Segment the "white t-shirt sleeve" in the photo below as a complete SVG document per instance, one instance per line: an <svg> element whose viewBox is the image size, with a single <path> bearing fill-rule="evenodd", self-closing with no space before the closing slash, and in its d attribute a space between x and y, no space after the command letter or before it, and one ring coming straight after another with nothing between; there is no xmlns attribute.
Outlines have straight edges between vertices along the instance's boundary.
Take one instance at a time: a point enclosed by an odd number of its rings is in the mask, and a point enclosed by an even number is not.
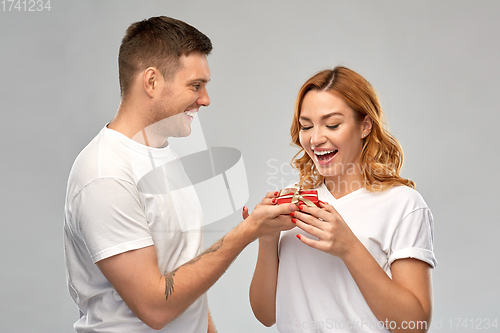
<svg viewBox="0 0 500 333"><path fill-rule="evenodd" d="M397 227L393 236L391 244L391 252L389 258L389 266L397 259L410 258L418 259L427 263L434 269L437 264L433 251L433 218L429 208L419 208L406 215L401 221Z"/></svg>
<svg viewBox="0 0 500 333"><path fill-rule="evenodd" d="M76 214L77 227L82 237L93 263L112 256L129 251L149 246L154 244L142 206L137 189L134 185L122 180L113 178L104 178L96 180L84 187L75 198L74 207L78 207Z"/></svg>

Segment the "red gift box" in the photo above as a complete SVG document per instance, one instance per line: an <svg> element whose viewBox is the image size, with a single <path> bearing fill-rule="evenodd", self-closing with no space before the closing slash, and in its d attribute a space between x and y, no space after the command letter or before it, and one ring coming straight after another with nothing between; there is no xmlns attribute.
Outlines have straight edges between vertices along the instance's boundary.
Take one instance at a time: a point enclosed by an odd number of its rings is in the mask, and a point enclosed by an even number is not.
<svg viewBox="0 0 500 333"><path fill-rule="evenodd" d="M277 199L277 204L289 203L293 203L298 206L299 203L303 203L309 206L315 205L319 207L318 195L316 190L301 190L298 188L284 188L279 192L279 196Z"/></svg>

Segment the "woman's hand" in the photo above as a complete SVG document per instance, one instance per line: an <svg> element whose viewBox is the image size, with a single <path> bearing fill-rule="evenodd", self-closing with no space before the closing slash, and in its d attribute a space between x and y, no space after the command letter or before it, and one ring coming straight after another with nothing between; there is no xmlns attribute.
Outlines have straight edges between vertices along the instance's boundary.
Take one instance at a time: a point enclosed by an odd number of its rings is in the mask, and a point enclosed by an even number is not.
<svg viewBox="0 0 500 333"><path fill-rule="evenodd" d="M343 259L353 247L359 241L338 212L329 204L319 201L320 207L309 207L303 204L299 204L299 211L294 212L292 222L296 223L296 226L312 236L316 236L318 240L312 239L299 234L297 236L304 244Z"/></svg>
<svg viewBox="0 0 500 333"><path fill-rule="evenodd" d="M395 260L391 267L392 278L390 278L375 259L354 234L336 210L330 205L320 202L320 208L301 205L300 211L294 212L294 220L297 226L309 234L318 237L317 241L302 235L298 235L301 241L307 245L338 257L343 260L367 303L377 318L397 324L398 329L392 332L403 332L401 328L403 322L417 322L422 323L421 330L414 331L425 332L424 326L429 324L432 311L432 287L430 269L428 264L420 260L408 258Z"/></svg>
<svg viewBox="0 0 500 333"><path fill-rule="evenodd" d="M242 210L242 215L243 219L246 219L249 215L249 211L247 207L245 205Z"/></svg>

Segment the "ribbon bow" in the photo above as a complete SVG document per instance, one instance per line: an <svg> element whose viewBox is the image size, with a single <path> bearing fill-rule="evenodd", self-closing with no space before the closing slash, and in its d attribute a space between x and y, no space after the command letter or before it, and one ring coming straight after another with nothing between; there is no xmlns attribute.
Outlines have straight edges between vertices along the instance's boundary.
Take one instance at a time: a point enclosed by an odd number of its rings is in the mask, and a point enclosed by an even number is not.
<svg viewBox="0 0 500 333"><path fill-rule="evenodd" d="M280 196L284 194L283 191L286 190L291 190L293 191L293 195L291 201L291 203L296 205L297 207L300 201L301 201L305 204L310 207L315 207L316 205L310 200L303 197L300 193L300 186L297 184L295 184L294 188L292 188L282 189L280 192Z"/></svg>

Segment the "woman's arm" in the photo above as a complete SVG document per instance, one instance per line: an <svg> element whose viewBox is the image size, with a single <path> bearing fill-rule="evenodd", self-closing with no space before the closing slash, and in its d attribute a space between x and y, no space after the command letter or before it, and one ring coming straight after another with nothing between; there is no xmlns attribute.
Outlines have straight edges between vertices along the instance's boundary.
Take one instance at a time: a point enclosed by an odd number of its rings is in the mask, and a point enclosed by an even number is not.
<svg viewBox="0 0 500 333"><path fill-rule="evenodd" d="M367 250L361 242L357 247L351 251L349 256L342 258L372 311L379 320L385 322L387 327L394 332L406 332L415 327L414 332L426 332L430 325L432 310L432 288L430 266L426 263L417 259L401 259L394 261L391 267L392 277L391 280Z"/></svg>
<svg viewBox="0 0 500 333"><path fill-rule="evenodd" d="M299 238L303 243L307 245L338 257L343 260L364 297L375 316L394 332L408 332L411 327L413 332L426 332L430 324L432 309L432 288L430 266L426 263L416 259L398 259L391 266L392 280L388 276L365 247L353 233L333 207L324 203L319 203L324 210L313 207L301 206L302 211L313 215L296 212L294 221L298 227L310 234L320 239L316 241L306 237Z"/></svg>
<svg viewBox="0 0 500 333"><path fill-rule="evenodd" d="M207 333L217 333L217 331L213 322L213 319L209 310L208 315L208 328Z"/></svg>
<svg viewBox="0 0 500 333"><path fill-rule="evenodd" d="M276 320L276 292L279 260L278 257L278 245L280 233L259 238L259 247L258 258L250 288L250 301L253 312L256 318L264 325L269 327L275 324Z"/></svg>
<svg viewBox="0 0 500 333"><path fill-rule="evenodd" d="M258 257L249 292L250 301L253 312L256 318L264 325L269 327L275 324L276 320L276 292L279 260L278 255L278 245L280 236L280 232L274 232L259 237L259 244ZM259 205L274 205L277 201L278 192L274 192L272 196L269 194L263 199ZM243 218L248 217L248 212L244 207L243 214Z"/></svg>

